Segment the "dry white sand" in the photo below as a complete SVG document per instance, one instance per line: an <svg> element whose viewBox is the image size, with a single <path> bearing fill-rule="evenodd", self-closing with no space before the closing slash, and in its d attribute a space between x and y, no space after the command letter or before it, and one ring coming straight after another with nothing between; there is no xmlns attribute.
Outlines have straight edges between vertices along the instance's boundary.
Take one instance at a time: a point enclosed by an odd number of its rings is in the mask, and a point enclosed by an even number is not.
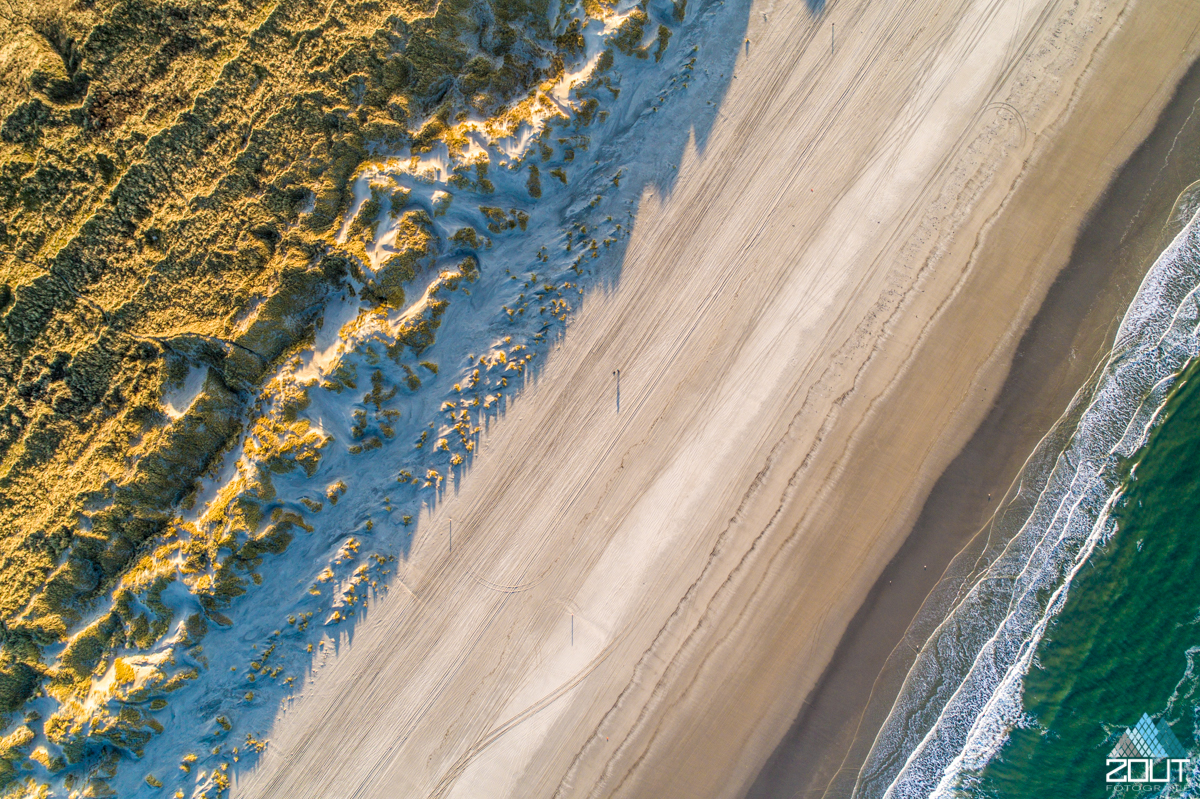
<svg viewBox="0 0 1200 799"><path fill-rule="evenodd" d="M463 489L423 525L410 561L337 659L278 722L260 766L240 780L235 795L272 797L733 796L744 791L816 680L866 592L906 535L930 485L981 418L1008 365L1014 343L1067 254L1081 215L1146 131L1195 51L1200 5L1188 0L951 0L916 3L840 0L815 20L801 3L756 3L732 90L702 154L689 151L670 197L646 197L615 293L591 299L541 376L491 432ZM621 412L615 411L615 369L621 369ZM454 551L439 533L454 518ZM829 51L829 23L837 24L838 50Z"/></svg>

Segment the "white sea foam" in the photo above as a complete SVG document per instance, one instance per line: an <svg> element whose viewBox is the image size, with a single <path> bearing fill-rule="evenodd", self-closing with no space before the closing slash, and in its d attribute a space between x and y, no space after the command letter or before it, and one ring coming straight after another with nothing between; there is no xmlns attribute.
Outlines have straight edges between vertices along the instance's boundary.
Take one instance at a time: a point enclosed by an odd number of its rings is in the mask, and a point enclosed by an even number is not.
<svg viewBox="0 0 1200 799"><path fill-rule="evenodd" d="M1016 530L1007 540L991 543L956 565L963 583L941 606L925 609L943 616L923 645L872 747L855 788L855 796L896 798L950 796L998 753L1014 727L1027 722L1021 705L1024 682L1048 623L1062 609L1074 577L1115 529L1108 513L1121 494L1121 464L1145 444L1181 371L1200 351L1200 214L1196 214L1151 267L1123 320L1107 362L1077 394L1069 410L1033 454L1000 515L1001 529Z"/></svg>

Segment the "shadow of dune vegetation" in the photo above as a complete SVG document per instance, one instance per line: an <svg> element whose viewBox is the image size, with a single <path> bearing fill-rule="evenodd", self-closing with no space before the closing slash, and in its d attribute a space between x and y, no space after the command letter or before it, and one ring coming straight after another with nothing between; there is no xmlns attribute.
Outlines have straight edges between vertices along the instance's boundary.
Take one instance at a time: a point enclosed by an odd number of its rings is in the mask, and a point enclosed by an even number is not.
<svg viewBox="0 0 1200 799"><path fill-rule="evenodd" d="M259 402L248 403L243 435L197 495L192 517L241 479L232 464L245 462L269 428L278 439L318 451L310 470L284 469L269 479L270 494L247 483L259 515L293 520L286 545L245 569L235 592L207 614L203 665L171 698L174 727L139 744L137 768L125 768L106 781L123 796L153 793L141 771L167 786L191 790L253 768L281 703L346 646L386 592L407 590L397 575L416 540L452 533L430 521L448 492L461 492L468 480L480 437L507 412L514 398L542 378L545 358L568 331L573 310L590 296L618 291L631 229L648 190L669 198L678 180L677 168L689 146L702 158L733 75L751 11L750 0L653 1L630 43L609 45L612 62L573 93L574 112L528 143L528 157L517 157L511 146L524 135L469 148L457 161L441 139L431 139L394 158L377 153L345 181L355 198L342 202L342 233L323 257L339 262L316 330L274 363ZM519 371L494 369L499 343L524 348ZM567 284L580 293L567 310L540 318L539 303L556 308ZM192 754L191 770L179 775L166 767ZM301 385L321 362L315 382L297 393L288 385ZM455 431L465 409L470 419L461 435ZM464 406L473 391L479 406Z"/></svg>
<svg viewBox="0 0 1200 799"><path fill-rule="evenodd" d="M411 459L412 437L469 374L476 339L526 334L529 350L544 356L570 323L569 311L534 327L497 320L481 273L542 267L531 241L559 245L568 231L619 207L631 226L645 188L669 196L689 141L702 155L730 81L751 8L748 0L649 1L609 49L617 63L554 134L589 139L591 150L553 140L521 170L497 169L485 179L467 162L429 179L395 170L389 195L354 197L355 183L378 154L409 146L423 157L446 142L461 114L483 118L581 60L580 8L550 24L537 21L544 4L496 0L481 22L475 3L406 3L401 12L374 4L106 2L76 5L14 0L0 17L18 90L0 92L3 271L0 275L0 520L5 526L0 657L0 707L6 727L0 782L23 778L133 796L208 785L253 762L279 705L313 669L331 590L367 566L359 597L382 587L427 525L442 491L458 489L470 470L472 450L427 490L358 500L359 473L333 474L335 450L390 475ZM311 391L277 380L320 341L333 307L369 306L393 317L429 290L453 297L395 340L382 368L329 375ZM624 234L576 272L556 262L555 283L568 276L588 294L617 291L628 240ZM399 280L390 284L366 268L352 228L363 206L407 240L372 245ZM349 644L364 615L362 598L331 636L330 650ZM488 426L502 415L516 387L479 417ZM443 217L429 192L443 189L457 198ZM518 206L526 245L508 247ZM482 232L479 243L449 242L468 226ZM541 359L524 365L520 380L540 380ZM465 220L458 230L442 228L457 213Z"/></svg>

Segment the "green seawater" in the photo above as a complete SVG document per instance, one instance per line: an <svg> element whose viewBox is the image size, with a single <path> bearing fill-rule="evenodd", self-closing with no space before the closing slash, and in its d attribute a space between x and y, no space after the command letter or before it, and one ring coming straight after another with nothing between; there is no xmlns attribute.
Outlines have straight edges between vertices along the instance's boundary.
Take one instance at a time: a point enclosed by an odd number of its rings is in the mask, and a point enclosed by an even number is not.
<svg viewBox="0 0 1200 799"><path fill-rule="evenodd" d="M1200 655L1200 366L1191 365L1165 404L1162 421L1136 459L1135 479L1128 479L1113 515L1119 529L1075 579L1064 606L1039 645L1034 667L1027 676L1023 698L1028 725L1014 730L996 757L980 772L967 776L958 788L962 796L1022 799L1130 796L1191 795L1196 789L1176 784L1165 794L1162 786L1106 785L1106 757L1126 727L1134 725L1144 712L1167 721L1196 764L1197 707L1200 694L1190 663Z"/></svg>

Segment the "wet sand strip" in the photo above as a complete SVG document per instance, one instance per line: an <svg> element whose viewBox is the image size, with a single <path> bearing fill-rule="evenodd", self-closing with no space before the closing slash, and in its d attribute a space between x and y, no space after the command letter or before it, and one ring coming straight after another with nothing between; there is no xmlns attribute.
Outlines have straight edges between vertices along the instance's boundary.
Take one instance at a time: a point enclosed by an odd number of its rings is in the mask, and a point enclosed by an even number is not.
<svg viewBox="0 0 1200 799"><path fill-rule="evenodd" d="M1119 171L1086 220L1071 255L1019 345L1003 388L978 431L937 481L910 536L879 579L842 638L831 663L805 701L803 709L758 776L747 796L754 799L800 796L847 797L852 793L856 776L912 662L920 637L905 636L919 609L953 557L983 528L1037 442L1063 413L1072 396L1107 353L1120 320L1149 266L1179 229L1166 224L1176 197L1200 176L1200 64L1190 67L1150 135Z"/></svg>

